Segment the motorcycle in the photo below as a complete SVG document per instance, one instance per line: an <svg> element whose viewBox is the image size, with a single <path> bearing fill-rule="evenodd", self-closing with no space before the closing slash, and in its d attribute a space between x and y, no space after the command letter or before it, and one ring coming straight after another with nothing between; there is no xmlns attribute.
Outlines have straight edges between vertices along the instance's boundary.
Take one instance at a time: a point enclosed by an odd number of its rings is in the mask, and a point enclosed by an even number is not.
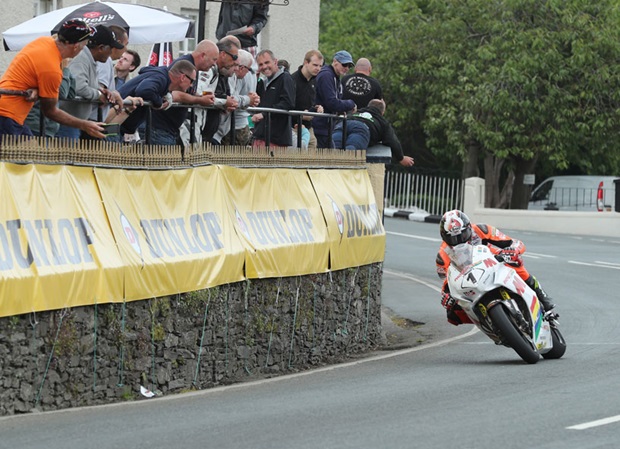
<svg viewBox="0 0 620 449"><path fill-rule="evenodd" d="M535 293L506 262L500 251L495 254L487 245L472 245L465 243L447 249L451 262L447 274L450 293L471 321L475 325L498 345L503 345L514 349L523 360L531 365L537 363L541 355L546 359L560 359L566 351L566 343L559 329L558 315L552 311L544 315L543 309Z"/></svg>

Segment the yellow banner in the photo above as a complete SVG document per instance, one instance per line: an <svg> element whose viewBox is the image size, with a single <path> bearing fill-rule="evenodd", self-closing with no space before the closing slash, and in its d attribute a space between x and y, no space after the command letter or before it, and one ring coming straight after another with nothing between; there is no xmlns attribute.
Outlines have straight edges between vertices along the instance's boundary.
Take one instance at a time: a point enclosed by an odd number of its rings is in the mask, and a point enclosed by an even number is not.
<svg viewBox="0 0 620 449"><path fill-rule="evenodd" d="M181 170L155 171L141 171L96 169L95 173L113 233L116 238L121 256L128 264L125 283L126 300L133 300L191 291L243 280L244 250L236 234L232 219L228 212L226 190L217 167L211 166Z"/></svg>
<svg viewBox="0 0 620 449"><path fill-rule="evenodd" d="M0 316L8 316L36 311L49 310L114 301L122 298L123 279L122 274L123 266L110 231L91 169L65 166L23 165L0 163Z"/></svg>
<svg viewBox="0 0 620 449"><path fill-rule="evenodd" d="M328 227L330 243L330 268L335 270L383 261L385 252L385 234L381 217L378 212L373 190L366 170L307 170L323 210Z"/></svg>
<svg viewBox="0 0 620 449"><path fill-rule="evenodd" d="M230 215L236 219L235 227L246 248L246 274L248 278L259 278L301 275L328 271L329 248L327 232L323 215L312 185L305 170L285 169L241 169L228 166L220 167L226 181L231 202Z"/></svg>
<svg viewBox="0 0 620 449"><path fill-rule="evenodd" d="M362 170L241 169L228 166L213 166L178 170L146 171L0 163L0 316L126 300L137 300L212 287L245 279L302 275L362 265L384 260L385 236L367 172Z"/></svg>

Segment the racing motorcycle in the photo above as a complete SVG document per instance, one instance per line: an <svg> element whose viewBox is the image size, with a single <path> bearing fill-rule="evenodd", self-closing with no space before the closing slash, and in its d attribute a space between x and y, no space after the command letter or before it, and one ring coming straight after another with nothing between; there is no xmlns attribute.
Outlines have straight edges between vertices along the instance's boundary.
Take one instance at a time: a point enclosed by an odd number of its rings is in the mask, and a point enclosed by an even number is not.
<svg viewBox="0 0 620 449"><path fill-rule="evenodd" d="M501 253L494 253L487 245L473 245L466 243L446 249L451 261L447 275L451 295L473 323L497 344L511 347L526 363L536 364L541 356L546 359L557 359L563 356L566 350L566 343L559 329L558 315L552 311L544 315L543 309L535 293L506 262Z"/></svg>

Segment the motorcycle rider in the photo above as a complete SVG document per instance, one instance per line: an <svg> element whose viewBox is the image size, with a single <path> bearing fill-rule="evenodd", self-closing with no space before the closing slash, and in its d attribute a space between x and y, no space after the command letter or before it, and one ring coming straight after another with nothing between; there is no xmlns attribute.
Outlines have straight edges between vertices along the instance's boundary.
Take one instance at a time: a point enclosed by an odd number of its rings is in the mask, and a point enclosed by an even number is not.
<svg viewBox="0 0 620 449"><path fill-rule="evenodd" d="M437 273L444 282L442 289L442 297L441 304L446 309L448 322L455 325L471 322L463 310L456 304L456 300L450 296L446 275L451 261L445 249L464 243L469 243L473 245L482 244L488 246L493 253L503 256L506 263L513 268L529 287L533 289L544 309L544 313L548 313L556 306L542 288L536 278L527 271L523 265L521 254L525 252L525 245L520 241L509 237L493 226L485 224L472 224L466 214L459 210L453 210L445 213L440 220L440 234L443 240L436 259Z"/></svg>

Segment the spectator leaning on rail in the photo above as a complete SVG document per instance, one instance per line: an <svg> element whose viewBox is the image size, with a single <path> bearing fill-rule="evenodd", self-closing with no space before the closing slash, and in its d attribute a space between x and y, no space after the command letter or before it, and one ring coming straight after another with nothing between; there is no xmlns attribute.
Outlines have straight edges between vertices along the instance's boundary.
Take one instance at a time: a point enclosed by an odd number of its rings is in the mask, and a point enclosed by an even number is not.
<svg viewBox="0 0 620 449"><path fill-rule="evenodd" d="M55 137L60 125L60 124L52 120L46 119L41 117L40 101L36 101L29 113L25 121L25 125L27 125L35 136ZM73 99L76 96L75 87L76 86L75 79L68 68L68 65L71 59L67 58L62 61L63 78L59 90L59 100ZM44 121L43 129L41 129L42 121Z"/></svg>
<svg viewBox="0 0 620 449"><path fill-rule="evenodd" d="M188 116L188 108L184 107L176 107L165 110L157 110L153 112L152 144L174 145L180 142L181 131L181 127ZM213 66L217 57L218 49L215 43L209 40L203 40L198 44L193 52L179 57L172 63L183 60L187 61L194 65L198 71L209 71ZM176 90L172 92L173 102L191 105L210 106L214 104L214 97L212 93L202 92L196 92L197 79L194 75L192 83L186 90Z"/></svg>
<svg viewBox="0 0 620 449"><path fill-rule="evenodd" d="M229 86L231 95L237 103L239 107L234 112L235 145L248 145L251 140L251 132L249 126L248 119L251 115L245 108L257 106L260 102L260 98L256 92L257 84L257 80L252 68L254 63L254 59L250 53L244 50L239 50L239 53L234 75L228 78ZM220 121L219 128L211 140L226 145L231 145L230 131L231 125L231 114L227 111L225 115L220 116Z"/></svg>
<svg viewBox="0 0 620 449"><path fill-rule="evenodd" d="M141 97L144 101L148 101L154 109L164 109L169 108L172 102L172 91L186 91L194 82L196 75L196 67L190 62L186 60L179 60L169 67L161 66L147 66L142 68L137 76L128 81L120 88L119 93L123 98L132 97ZM147 105L138 107L121 125L121 134L133 134L139 126L145 121L147 112Z"/></svg>
<svg viewBox="0 0 620 449"><path fill-rule="evenodd" d="M278 62L271 50L262 50L257 57L257 61L261 75L257 85L257 93L260 97L259 107L278 109L288 111L294 108L295 100L295 85L290 73L283 68L278 68ZM288 147L292 145L292 124L290 114L270 113L270 145L275 146ZM264 147L266 143L267 124L266 113L257 113L252 116L252 120L255 125L253 147Z"/></svg>
<svg viewBox="0 0 620 449"><path fill-rule="evenodd" d="M381 143L390 147L392 155L392 162L401 164L408 167L414 165L414 159L408 156L404 156L401 144L390 123L384 118L385 108L385 104L382 100L374 99L369 102L367 107L361 109L347 117L347 138L344 148L348 150L363 149L367 149L372 146ZM333 138L336 148L342 148L343 127L343 123L341 122L336 125Z"/></svg>
<svg viewBox="0 0 620 449"><path fill-rule="evenodd" d="M25 119L38 97L41 109L47 118L62 124L78 128L94 137L104 138L103 129L99 123L77 118L59 109L58 104L59 89L63 75L61 65L63 58L72 58L80 53L94 30L84 22L79 20L69 20L62 25L57 36L39 38L26 45L13 59L0 81L0 89L29 91L29 97L6 95L0 96L0 134L23 135L32 135L31 131L24 123Z"/></svg>
<svg viewBox="0 0 620 449"><path fill-rule="evenodd" d="M209 109L197 115L197 121L200 131L200 140L204 142L210 142L214 144L218 144L214 137L219 128L222 117L228 111L234 111L238 106L238 102L231 94L229 82L229 78L233 76L235 72L235 68L238 62L238 53L240 49L240 40L233 36L227 36L216 43L219 51L216 63L210 71L201 76L198 82L198 89L215 95L214 105L216 108Z"/></svg>
<svg viewBox="0 0 620 449"><path fill-rule="evenodd" d="M61 101L60 106L66 112L78 118L96 120L96 116L91 115L93 111L97 111L100 105L104 105L109 102L118 105L122 105L122 99L116 92L100 86L97 68L97 62L106 62L112 53L113 48L120 49L124 48L123 44L117 41L115 34L106 25L97 25L85 48L70 62L69 68L76 80L76 95L84 100L100 102L97 103ZM80 129L61 124L57 136L75 139L81 138Z"/></svg>
<svg viewBox="0 0 620 449"><path fill-rule="evenodd" d="M344 113L356 110L356 103L352 100L342 100L342 86L340 81L340 77L348 72L353 65L352 57L349 52L342 50L335 54L331 65L325 65L320 71L315 80L316 100L316 104L322 106L325 113L330 114ZM313 121L314 130L317 140L317 146L320 148L334 148L334 144L331 135L333 131L330 119L322 117L315 117Z"/></svg>

